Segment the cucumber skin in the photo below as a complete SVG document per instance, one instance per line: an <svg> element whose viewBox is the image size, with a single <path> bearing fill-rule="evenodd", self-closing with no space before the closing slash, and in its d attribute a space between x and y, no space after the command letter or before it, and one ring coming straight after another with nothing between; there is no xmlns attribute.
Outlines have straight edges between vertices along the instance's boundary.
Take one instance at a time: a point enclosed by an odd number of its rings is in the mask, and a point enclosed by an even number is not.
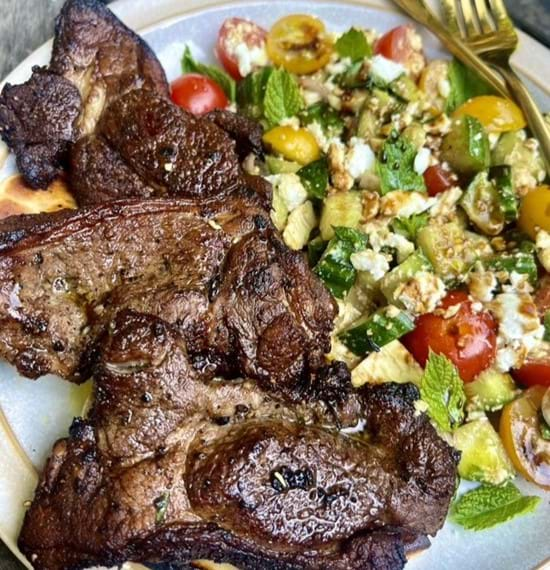
<svg viewBox="0 0 550 570"><path fill-rule="evenodd" d="M527 275L530 283L536 285L538 278L538 269L534 254L520 251L510 254L503 254L484 261L484 265L486 269L497 272L504 271L510 274L513 272Z"/></svg>
<svg viewBox="0 0 550 570"><path fill-rule="evenodd" d="M482 125L476 118L466 115L455 120L449 133L444 137L442 145L442 159L450 164L453 170L461 174L468 175L473 175L480 171L488 168L490 164L490 147L487 135Z"/></svg>
<svg viewBox="0 0 550 570"><path fill-rule="evenodd" d="M512 222L516 220L519 214L518 203L518 199L514 190L512 179L512 171L510 165L498 165L491 168L489 172L489 177L494 183L497 189L499 201L500 209L506 223Z"/></svg>
<svg viewBox="0 0 550 570"><path fill-rule="evenodd" d="M381 290L390 304L396 301L393 297L393 293L400 284L412 278L417 273L421 271L432 271L433 267L429 260L421 250L415 250L408 258L382 278L381 285Z"/></svg>
<svg viewBox="0 0 550 570"><path fill-rule="evenodd" d="M363 356L374 351L410 332L415 328L414 322L408 314L402 311L395 316L388 316L385 310L383 309L376 312L360 324L340 334L339 338L345 346L355 354L359 356Z"/></svg>

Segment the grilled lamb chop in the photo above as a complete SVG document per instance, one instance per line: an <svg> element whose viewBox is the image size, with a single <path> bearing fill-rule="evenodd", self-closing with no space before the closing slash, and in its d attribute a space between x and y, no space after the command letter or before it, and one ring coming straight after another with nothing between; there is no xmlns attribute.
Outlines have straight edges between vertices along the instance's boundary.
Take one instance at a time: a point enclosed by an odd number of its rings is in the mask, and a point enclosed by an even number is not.
<svg viewBox="0 0 550 570"><path fill-rule="evenodd" d="M436 433L424 414L417 414L413 404L419 393L413 385L389 384L353 392L349 376L342 376L339 367L325 374L325 382L339 384L340 401L328 407L322 399L312 398L307 405L280 403L249 382L205 381L189 361L186 344L178 331L158 318L124 310L116 317L101 340L95 372L95 400L88 420L75 420L69 438L56 443L22 530L19 545L37 570L77 569L95 565L112 565L128 560L151 563L168 562L175 568L188 568L191 559L206 558L234 563L243 569L396 569L404 567L404 539L435 533L442 525L455 488L456 454ZM353 436L341 431L341 426L365 425Z"/></svg>
<svg viewBox="0 0 550 570"><path fill-rule="evenodd" d="M68 0L57 19L52 56L48 69L35 68L29 82L19 86L6 85L0 96L0 134L16 155L18 167L31 187L44 188L59 174L67 158L72 143L84 135L92 132L104 109L115 97L137 88L146 88L168 97L169 91L163 69L154 54L143 40L120 22L100 0Z"/></svg>
<svg viewBox="0 0 550 570"><path fill-rule="evenodd" d="M322 366L324 353L330 351L330 336L336 311L333 300L320 281L310 271L301 254L288 250L277 236L255 193L244 190L220 202L203 203L163 200L113 202L93 208L39 217L30 216L0 223L0 289L0 355L17 366L21 374L34 378L51 372L78 382L88 377L87 364L98 336L115 313L126 307L159 316L177 327L186 341L194 366L211 374L256 378L263 386L300 393L308 387L310 373Z"/></svg>

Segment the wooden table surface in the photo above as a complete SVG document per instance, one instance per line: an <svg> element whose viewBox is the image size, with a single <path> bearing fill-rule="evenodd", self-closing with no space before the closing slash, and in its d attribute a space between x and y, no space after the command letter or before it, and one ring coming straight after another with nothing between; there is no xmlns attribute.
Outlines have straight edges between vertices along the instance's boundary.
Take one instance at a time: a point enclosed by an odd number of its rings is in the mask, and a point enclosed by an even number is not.
<svg viewBox="0 0 550 570"><path fill-rule="evenodd" d="M6 75L22 60L49 38L53 35L54 18L65 0L0 0L0 5L2 16L0 20L0 79ZM529 32L550 45L550 0L508 0L509 7L519 23ZM13 557L4 545L0 542L0 570L20 570L24 567L17 561ZM154 0L150 3L154 6Z"/></svg>

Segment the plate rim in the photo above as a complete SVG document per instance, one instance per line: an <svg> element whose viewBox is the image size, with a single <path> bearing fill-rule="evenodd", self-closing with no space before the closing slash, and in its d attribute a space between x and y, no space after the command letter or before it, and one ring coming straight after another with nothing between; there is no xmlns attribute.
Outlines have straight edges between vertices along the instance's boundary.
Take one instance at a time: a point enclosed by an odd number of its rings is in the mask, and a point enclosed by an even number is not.
<svg viewBox="0 0 550 570"><path fill-rule="evenodd" d="M287 0L187 0L183 3L176 0L162 0L158 3L164 6L161 11L164 15L153 21L136 26L132 25L132 8L135 0L116 0L108 6L123 22L140 35L173 25L185 17L212 12L220 9L249 4L259 5L263 4L282 3ZM26 475L38 481L38 473L19 441L0 404L0 466L19 461L25 465ZM32 66L44 60L51 50L52 39L48 39L25 58L0 81L0 89L7 83L17 83L25 81ZM344 4L395 13L400 13L399 9L387 0L309 0L314 3L329 4L337 1ZM516 50L514 64L516 68L550 98L550 83L545 85L542 78L546 75L545 71L535 74L526 63L517 61L528 54L522 55L522 49ZM13 555L28 568L32 568L30 563L17 547L17 537L9 536L0 519L0 539L8 548ZM517 29L521 42L520 46L535 49L535 56L550 55L550 49L521 30ZM541 562L532 570L550 570L550 557ZM124 564L125 570L136 570L144 567L133 563ZM548 58L547 71L550 72L550 58ZM146 10L137 10L137 14Z"/></svg>

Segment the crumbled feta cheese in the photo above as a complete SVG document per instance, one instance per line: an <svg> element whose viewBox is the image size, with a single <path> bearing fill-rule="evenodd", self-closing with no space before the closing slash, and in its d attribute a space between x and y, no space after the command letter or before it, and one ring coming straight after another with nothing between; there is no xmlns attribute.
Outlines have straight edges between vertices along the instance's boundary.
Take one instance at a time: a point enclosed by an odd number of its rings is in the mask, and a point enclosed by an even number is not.
<svg viewBox="0 0 550 570"><path fill-rule="evenodd" d="M416 316L434 311L446 293L445 285L439 277L430 272L420 271L406 282L399 285L395 291L394 295L407 310Z"/></svg>
<svg viewBox="0 0 550 570"><path fill-rule="evenodd" d="M282 126L289 126L295 130L298 130L300 127L300 121L298 117L294 116L292 117L287 117L281 120L279 124Z"/></svg>
<svg viewBox="0 0 550 570"><path fill-rule="evenodd" d="M288 210L290 212L307 200L307 192L296 173L285 173L268 176L267 178L277 190Z"/></svg>
<svg viewBox="0 0 550 570"><path fill-rule="evenodd" d="M264 45L260 46L255 46L249 47L246 43L242 42L235 47L234 54L236 58L240 75L244 77L250 73L255 68L267 65L268 61L267 53Z"/></svg>
<svg viewBox="0 0 550 570"><path fill-rule="evenodd" d="M389 271L390 267L387 259L384 254L378 253L371 249L366 249L368 250L357 252L352 254L350 259L353 266L356 270L365 272L375 281L379 280Z"/></svg>
<svg viewBox="0 0 550 570"><path fill-rule="evenodd" d="M498 281L494 273L489 271L471 271L468 276L468 285L470 293L474 298L482 302L487 303L493 300L494 293L498 285Z"/></svg>
<svg viewBox="0 0 550 570"><path fill-rule="evenodd" d="M405 67L401 64L389 59L388 59L381 55L375 55L371 61L370 73L382 80L388 83L392 82L406 72Z"/></svg>
<svg viewBox="0 0 550 570"><path fill-rule="evenodd" d="M363 229L369 237L369 246L376 252L380 252L385 247L394 248L397 253L397 261L400 263L405 260L408 256L412 254L415 248L414 244L401 235L391 232L388 228L387 221L381 220L375 220L363 225Z"/></svg>
<svg viewBox="0 0 550 570"><path fill-rule="evenodd" d="M500 137L500 133L488 133L488 137L490 148L491 150L495 148L498 142Z"/></svg>
<svg viewBox="0 0 550 570"><path fill-rule="evenodd" d="M417 152L414 162L414 169L417 174L422 175L426 171L430 164L431 154L430 149L423 147Z"/></svg>
<svg viewBox="0 0 550 570"><path fill-rule="evenodd" d="M497 295L489 305L491 311L498 321L499 326L497 340L497 349L496 366L499 371L505 372L512 368L516 368L521 366L528 352L540 342L544 333L544 328L540 322L538 312L531 296L526 293L519 293L508 292Z"/></svg>
<svg viewBox="0 0 550 570"><path fill-rule="evenodd" d="M434 204L430 209L430 217L435 218L450 218L456 213L456 206L463 193L460 187L456 186L436 195Z"/></svg>
<svg viewBox="0 0 550 570"><path fill-rule="evenodd" d="M434 205L435 199L429 197L425 194L419 192L394 190L381 198L380 211L382 215L390 217L409 217L415 214L421 213L427 210Z"/></svg>
<svg viewBox="0 0 550 570"><path fill-rule="evenodd" d="M303 99L306 106L307 107L311 106L318 102L322 101L322 96L318 92L307 89L303 89L302 92Z"/></svg>
<svg viewBox="0 0 550 570"><path fill-rule="evenodd" d="M536 236L536 241L537 255L540 262L546 271L550 272L550 233L546 232L547 231L540 229Z"/></svg>
<svg viewBox="0 0 550 570"><path fill-rule="evenodd" d="M362 139L353 136L349 142L349 149L346 154L345 163L346 171L355 179L359 179L364 173L373 169L376 160L373 152L369 145Z"/></svg>
<svg viewBox="0 0 550 570"><path fill-rule="evenodd" d="M437 88L439 93L442 97L446 98L450 95L451 91L451 85L449 80L445 77L446 78L443 78L438 81Z"/></svg>
<svg viewBox="0 0 550 570"><path fill-rule="evenodd" d="M352 63L351 59L348 56L339 60L330 62L325 66L325 70L328 74L333 75L338 75L344 73Z"/></svg>
<svg viewBox="0 0 550 570"><path fill-rule="evenodd" d="M326 153L327 152L331 142L326 136L322 127L317 121L314 121L305 127L312 134L320 148Z"/></svg>

